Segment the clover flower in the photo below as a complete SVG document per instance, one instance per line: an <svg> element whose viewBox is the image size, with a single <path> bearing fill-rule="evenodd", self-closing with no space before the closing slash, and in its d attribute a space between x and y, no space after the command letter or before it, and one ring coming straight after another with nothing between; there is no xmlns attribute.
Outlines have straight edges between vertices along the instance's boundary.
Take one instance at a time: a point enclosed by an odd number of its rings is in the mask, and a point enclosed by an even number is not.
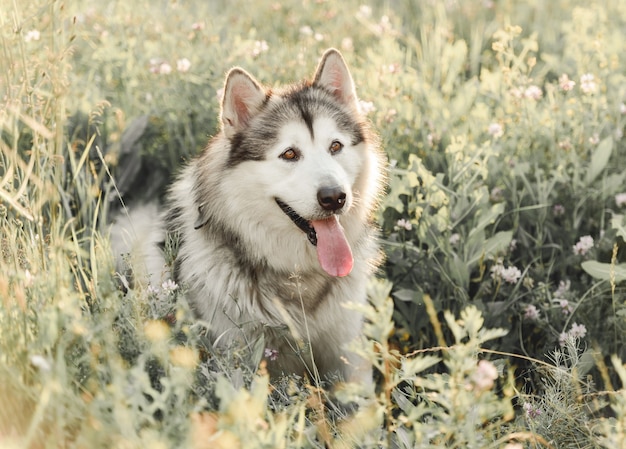
<svg viewBox="0 0 626 449"><path fill-rule="evenodd" d="M403 229L407 231L409 231L413 228L409 220L403 219L399 219L394 227L395 230Z"/></svg>
<svg viewBox="0 0 626 449"><path fill-rule="evenodd" d="M588 236L582 236L579 240L576 245L573 246L573 252L578 255L586 255L590 249L594 246L594 241L591 236L587 235Z"/></svg>
<svg viewBox="0 0 626 449"><path fill-rule="evenodd" d="M264 351L264 357L269 359L271 361L275 361L277 360L279 355L279 351L277 349L271 348L265 348Z"/></svg>
<svg viewBox="0 0 626 449"><path fill-rule="evenodd" d="M542 414L542 413L541 409L528 402L523 403L523 408L525 412L527 417L533 419L537 417Z"/></svg>
<svg viewBox="0 0 626 449"><path fill-rule="evenodd" d="M567 92L573 89L576 83L575 81L569 79L568 75L566 74L562 74L559 78L559 85L562 90Z"/></svg>
<svg viewBox="0 0 626 449"><path fill-rule="evenodd" d="M530 304L525 307L524 319L531 321L536 321L539 319L540 311L534 305Z"/></svg>
<svg viewBox="0 0 626 449"><path fill-rule="evenodd" d="M494 279L500 279L506 282L511 284L515 284L518 282L522 275L521 271L515 266L506 267L500 262L499 262L491 268L491 277Z"/></svg>
<svg viewBox="0 0 626 449"><path fill-rule="evenodd" d="M476 371L471 375L471 380L477 390L482 391L486 391L491 389L494 385L495 381L498 377L498 371L496 367L492 362L485 360L480 360L477 367Z"/></svg>
<svg viewBox="0 0 626 449"><path fill-rule="evenodd" d="M530 99L535 100L539 100L542 96L542 92L541 88L535 85L529 85L524 91L523 96Z"/></svg>
<svg viewBox="0 0 626 449"><path fill-rule="evenodd" d="M626 205L626 192L624 193L620 193L615 195L615 200L617 208L618 207L622 207Z"/></svg>
<svg viewBox="0 0 626 449"><path fill-rule="evenodd" d="M593 74L588 73L582 75L580 81L580 87L582 91L586 94L594 94L597 90L597 83L595 82L595 78Z"/></svg>
<svg viewBox="0 0 626 449"><path fill-rule="evenodd" d="M492 137L496 139L502 136L504 133L503 127L498 123L495 122L490 124L488 128L488 132Z"/></svg>
<svg viewBox="0 0 626 449"><path fill-rule="evenodd" d="M182 58L182 59L177 60L177 71L181 72L182 73L188 72L191 66L191 62L186 58Z"/></svg>

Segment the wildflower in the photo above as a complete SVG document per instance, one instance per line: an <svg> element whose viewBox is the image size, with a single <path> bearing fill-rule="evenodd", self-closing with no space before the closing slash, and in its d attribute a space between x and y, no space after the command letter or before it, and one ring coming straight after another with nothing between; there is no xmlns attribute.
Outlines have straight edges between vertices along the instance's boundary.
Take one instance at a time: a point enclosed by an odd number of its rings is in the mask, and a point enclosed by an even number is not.
<svg viewBox="0 0 626 449"><path fill-rule="evenodd" d="M576 245L573 246L573 250L575 254L580 255L586 255L590 249L594 246L594 241L591 236L587 235L588 236L582 236L579 240Z"/></svg>
<svg viewBox="0 0 626 449"><path fill-rule="evenodd" d="M449 239L449 243L452 245L455 245L459 243L460 239L460 235L459 233L455 233L451 235Z"/></svg>
<svg viewBox="0 0 626 449"><path fill-rule="evenodd" d="M341 48L346 51L352 51L354 48L353 40L349 37L346 37L342 39L341 44Z"/></svg>
<svg viewBox="0 0 626 449"><path fill-rule="evenodd" d="M526 306L524 315L524 319L526 319L530 321L537 321L539 318L540 312L536 307L536 306L530 304Z"/></svg>
<svg viewBox="0 0 626 449"><path fill-rule="evenodd" d="M542 96L542 92L541 88L535 85L529 85L525 90L523 94L524 97L527 98L534 100L539 100Z"/></svg>
<svg viewBox="0 0 626 449"><path fill-rule="evenodd" d="M567 151L571 149L572 147L570 140L566 138L566 139L563 140L558 142L558 144L557 144L560 149Z"/></svg>
<svg viewBox="0 0 626 449"><path fill-rule="evenodd" d="M156 295L160 292L160 288L153 286L151 283L147 288L147 293L150 295Z"/></svg>
<svg viewBox="0 0 626 449"><path fill-rule="evenodd" d="M556 204L553 208L553 216L555 217L559 217L564 215L565 213L565 208L564 206L560 204Z"/></svg>
<svg viewBox="0 0 626 449"><path fill-rule="evenodd" d="M495 140L503 135L503 127L498 123L494 123L489 124L488 130L488 132Z"/></svg>
<svg viewBox="0 0 626 449"><path fill-rule="evenodd" d="M372 9L370 6L366 5L361 5L357 14L358 17L367 18L371 17L372 13Z"/></svg>
<svg viewBox="0 0 626 449"><path fill-rule="evenodd" d="M252 56L255 57L259 56L260 54L268 51L269 47L266 41L262 40L263 41L256 41L254 45L254 47L252 51Z"/></svg>
<svg viewBox="0 0 626 449"><path fill-rule="evenodd" d="M569 280L562 281L564 280L562 280L559 282L559 286L555 292L554 295L555 298L565 298L566 294L569 292L571 285L571 281Z"/></svg>
<svg viewBox="0 0 626 449"><path fill-rule="evenodd" d="M279 352L277 349L269 348L265 348L264 353L264 357L268 358L271 361L276 361L278 358Z"/></svg>
<svg viewBox="0 0 626 449"><path fill-rule="evenodd" d="M24 41L27 42L36 41L40 40L40 32L37 30L29 30L24 37Z"/></svg>
<svg viewBox="0 0 626 449"><path fill-rule="evenodd" d="M564 347L567 341L570 337L569 333L565 332L563 332L559 334L559 345Z"/></svg>
<svg viewBox="0 0 626 449"><path fill-rule="evenodd" d="M560 307L563 314L564 315L570 315L573 311L573 307L568 303L570 302L566 299L559 299L558 302Z"/></svg>
<svg viewBox="0 0 626 449"><path fill-rule="evenodd" d="M500 273L500 277L507 283L516 284L521 277L522 273L518 268L514 266L510 266L510 267L502 269Z"/></svg>
<svg viewBox="0 0 626 449"><path fill-rule="evenodd" d="M502 202L504 198L503 191L503 189L499 187L495 187L491 190L489 198L491 202L496 203Z"/></svg>
<svg viewBox="0 0 626 449"><path fill-rule="evenodd" d="M512 252L516 250L517 246L517 239L512 239L509 245L509 251Z"/></svg>
<svg viewBox="0 0 626 449"><path fill-rule="evenodd" d="M188 71L190 71L189 70L191 66L191 62L186 58L182 58L177 61L177 71L184 73Z"/></svg>
<svg viewBox="0 0 626 449"><path fill-rule="evenodd" d="M403 219L399 219L394 227L395 230L403 229L407 231L409 231L413 228L409 220Z"/></svg>
<svg viewBox="0 0 626 449"><path fill-rule="evenodd" d="M582 324L573 323L571 328L569 332L570 337L581 339L585 337L587 332L586 325Z"/></svg>
<svg viewBox="0 0 626 449"><path fill-rule="evenodd" d="M624 115L626 114L626 104L622 102L620 105L619 109L621 114Z"/></svg>
<svg viewBox="0 0 626 449"><path fill-rule="evenodd" d="M360 109L363 114L368 114L371 112L375 111L376 109L373 103L372 102L360 100L359 103Z"/></svg>
<svg viewBox="0 0 626 449"><path fill-rule="evenodd" d="M600 141L598 133L594 133L589 139L589 143L593 145L597 145L599 142Z"/></svg>
<svg viewBox="0 0 626 449"><path fill-rule="evenodd" d="M178 285L173 280L169 279L162 283L161 287L164 292L169 293L175 291L178 287Z"/></svg>
<svg viewBox="0 0 626 449"><path fill-rule="evenodd" d="M597 85L595 81L595 78L593 74L588 73L581 76L580 83L581 90L586 94L591 94L595 93L597 89Z"/></svg>
<svg viewBox="0 0 626 449"><path fill-rule="evenodd" d="M161 74L167 75L171 73L172 72L172 68L171 65L166 62L165 62L161 64L158 69L158 73Z"/></svg>
<svg viewBox="0 0 626 449"><path fill-rule="evenodd" d="M477 367L476 371L472 374L471 379L472 382L479 391L486 391L491 389L494 385L495 380L498 378L498 371L496 367L493 363L486 360L480 360Z"/></svg>
<svg viewBox="0 0 626 449"><path fill-rule="evenodd" d="M310 26L306 25L300 28L300 34L307 36L309 36L313 35L313 30Z"/></svg>
<svg viewBox="0 0 626 449"><path fill-rule="evenodd" d="M33 366L44 372L48 372L51 370L51 366L49 361L43 356L39 355L34 355L30 357L30 361Z"/></svg>
<svg viewBox="0 0 626 449"><path fill-rule="evenodd" d="M525 410L526 414L526 416L532 419L533 419L537 417L542 413L541 409L526 401L523 405L523 409Z"/></svg>
<svg viewBox="0 0 626 449"><path fill-rule="evenodd" d="M616 207L622 207L626 205L626 192L624 193L620 193L616 195L615 196Z"/></svg>
<svg viewBox="0 0 626 449"><path fill-rule="evenodd" d="M324 39L324 35L320 33L315 33L314 35L314 39L319 42L323 41Z"/></svg>
<svg viewBox="0 0 626 449"><path fill-rule="evenodd" d="M576 83L575 81L569 79L568 74L564 74L559 77L559 85L562 90L567 92L568 91L572 90Z"/></svg>
<svg viewBox="0 0 626 449"><path fill-rule="evenodd" d="M192 30L197 31L203 30L205 26L204 23L200 22L197 22L192 24Z"/></svg>

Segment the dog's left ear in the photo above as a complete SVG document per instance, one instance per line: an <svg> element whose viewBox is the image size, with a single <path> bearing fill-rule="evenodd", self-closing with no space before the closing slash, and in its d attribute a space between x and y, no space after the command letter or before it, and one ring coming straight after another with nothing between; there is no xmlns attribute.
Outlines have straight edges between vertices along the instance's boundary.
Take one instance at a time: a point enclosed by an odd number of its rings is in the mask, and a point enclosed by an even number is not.
<svg viewBox="0 0 626 449"><path fill-rule="evenodd" d="M338 50L331 48L325 52L317 68L314 79L314 84L322 86L331 91L342 103L356 111L359 110L357 98L354 83L348 68L341 54Z"/></svg>
<svg viewBox="0 0 626 449"><path fill-rule="evenodd" d="M244 70L240 68L234 68L227 74L225 83L221 114L222 126L227 137L230 138L247 125L250 120L260 109L266 99L266 95L263 89L255 79Z"/></svg>

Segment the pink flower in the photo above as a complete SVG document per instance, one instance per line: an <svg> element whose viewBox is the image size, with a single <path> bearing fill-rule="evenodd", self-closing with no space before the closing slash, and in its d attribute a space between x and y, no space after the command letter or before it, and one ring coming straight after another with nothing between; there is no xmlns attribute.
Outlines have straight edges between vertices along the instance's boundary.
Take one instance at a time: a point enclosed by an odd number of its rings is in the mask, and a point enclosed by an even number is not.
<svg viewBox="0 0 626 449"><path fill-rule="evenodd" d="M494 385L495 380L498 378L498 370L494 364L486 360L480 360L477 367L476 371L472 374L471 378L472 382L479 391L486 391L491 389Z"/></svg>
<svg viewBox="0 0 626 449"><path fill-rule="evenodd" d="M559 77L559 85L562 90L567 92L568 91L572 90L576 83L575 81L569 79L568 74L564 74Z"/></svg>
<svg viewBox="0 0 626 449"><path fill-rule="evenodd" d="M530 85L525 89L524 94L523 94L525 98L533 99L534 100L539 100L542 96L542 89L535 85Z"/></svg>
<svg viewBox="0 0 626 449"><path fill-rule="evenodd" d="M590 249L594 247L594 241L591 236L587 235L588 236L582 236L579 240L576 245L573 246L573 250L575 254L580 255L586 255Z"/></svg>
<svg viewBox="0 0 626 449"><path fill-rule="evenodd" d="M275 361L277 360L279 355L279 351L277 349L269 348L265 348L264 353L264 357L269 359L271 361Z"/></svg>
<svg viewBox="0 0 626 449"><path fill-rule="evenodd" d="M539 318L540 312L535 306L531 304L532 305L527 305L525 309L524 318L525 319L532 321L537 321Z"/></svg>

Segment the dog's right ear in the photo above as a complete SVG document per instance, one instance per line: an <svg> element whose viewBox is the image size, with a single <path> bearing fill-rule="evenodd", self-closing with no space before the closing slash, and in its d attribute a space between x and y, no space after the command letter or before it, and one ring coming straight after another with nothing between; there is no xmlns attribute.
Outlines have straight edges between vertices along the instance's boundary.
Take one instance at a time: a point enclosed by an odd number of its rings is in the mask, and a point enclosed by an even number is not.
<svg viewBox="0 0 626 449"><path fill-rule="evenodd" d="M258 111L266 99L266 94L256 80L244 70L240 68L234 68L229 71L226 77L223 100L222 99L221 116L222 125L226 136L230 138L247 125L252 116Z"/></svg>

